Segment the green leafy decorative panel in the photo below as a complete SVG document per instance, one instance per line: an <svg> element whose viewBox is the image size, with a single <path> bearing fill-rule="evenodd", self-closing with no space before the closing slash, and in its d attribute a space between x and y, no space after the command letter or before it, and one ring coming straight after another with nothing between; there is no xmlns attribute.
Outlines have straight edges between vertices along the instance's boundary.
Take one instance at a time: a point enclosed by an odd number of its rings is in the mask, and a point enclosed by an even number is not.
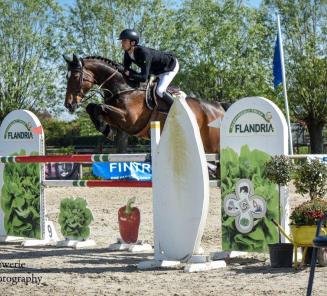
<svg viewBox="0 0 327 296"><path fill-rule="evenodd" d="M239 156L232 148L226 148L221 150L221 179L222 201L222 244L223 250L233 250L253 252L260 252L268 250L268 244L278 242L278 232L271 220L273 218L279 222L279 199L277 186L262 176L265 164L272 156L262 151L255 149L251 151L247 145L242 145Z"/></svg>
<svg viewBox="0 0 327 296"><path fill-rule="evenodd" d="M40 239L40 164L25 164L7 163L5 166L3 175L4 183L1 192L0 201L1 199L1 208L4 214L4 225L7 235L17 236ZM12 154L12 156L19 155L26 155L26 151L22 150L18 153ZM36 152L30 155L39 155Z"/></svg>

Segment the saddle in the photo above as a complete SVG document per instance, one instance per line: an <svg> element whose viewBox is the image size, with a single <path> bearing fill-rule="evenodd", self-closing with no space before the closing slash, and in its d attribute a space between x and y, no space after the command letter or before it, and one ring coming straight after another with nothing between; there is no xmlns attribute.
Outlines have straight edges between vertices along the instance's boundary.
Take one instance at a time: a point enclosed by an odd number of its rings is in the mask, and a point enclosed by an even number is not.
<svg viewBox="0 0 327 296"><path fill-rule="evenodd" d="M148 81L146 88L146 95L145 99L147 108L151 110L153 110L156 106L158 110L165 110L169 109L165 101L156 94L156 90L158 83L159 78L156 77L152 75ZM167 90L166 91L172 95L177 95L181 91L179 87L173 86L168 86Z"/></svg>

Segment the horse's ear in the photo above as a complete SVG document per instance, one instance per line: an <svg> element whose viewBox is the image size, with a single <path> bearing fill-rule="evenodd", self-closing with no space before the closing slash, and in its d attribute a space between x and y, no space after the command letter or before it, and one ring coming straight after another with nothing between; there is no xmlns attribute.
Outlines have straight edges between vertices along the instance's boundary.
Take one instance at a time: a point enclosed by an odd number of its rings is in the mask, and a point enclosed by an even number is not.
<svg viewBox="0 0 327 296"><path fill-rule="evenodd" d="M79 57L77 55L73 54L73 62L75 63L79 63Z"/></svg>
<svg viewBox="0 0 327 296"><path fill-rule="evenodd" d="M63 54L63 58L64 58L67 64L70 64L73 60L71 57L65 54Z"/></svg>
<svg viewBox="0 0 327 296"><path fill-rule="evenodd" d="M81 58L77 57L79 56L75 54L73 54L73 64L77 66L75 67L81 68L83 67L83 63Z"/></svg>

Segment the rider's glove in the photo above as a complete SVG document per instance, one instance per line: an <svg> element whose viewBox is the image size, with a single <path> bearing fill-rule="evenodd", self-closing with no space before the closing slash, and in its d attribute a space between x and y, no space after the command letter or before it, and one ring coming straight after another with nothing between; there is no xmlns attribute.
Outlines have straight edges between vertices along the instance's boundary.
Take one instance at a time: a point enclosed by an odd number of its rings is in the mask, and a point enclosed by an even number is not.
<svg viewBox="0 0 327 296"><path fill-rule="evenodd" d="M120 73L124 73L125 69L123 65L119 64L117 65L117 69Z"/></svg>

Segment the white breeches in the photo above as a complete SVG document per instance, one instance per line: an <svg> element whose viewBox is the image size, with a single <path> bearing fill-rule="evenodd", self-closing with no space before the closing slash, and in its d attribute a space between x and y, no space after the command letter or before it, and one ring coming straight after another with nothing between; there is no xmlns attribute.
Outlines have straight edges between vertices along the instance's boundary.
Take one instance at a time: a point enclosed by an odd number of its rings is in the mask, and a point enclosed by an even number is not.
<svg viewBox="0 0 327 296"><path fill-rule="evenodd" d="M174 69L173 70L173 71L163 73L157 76L159 79L156 91L157 95L161 97L163 96L163 94L166 90L169 85L178 72L179 70L179 64L177 58L176 60L176 64Z"/></svg>

